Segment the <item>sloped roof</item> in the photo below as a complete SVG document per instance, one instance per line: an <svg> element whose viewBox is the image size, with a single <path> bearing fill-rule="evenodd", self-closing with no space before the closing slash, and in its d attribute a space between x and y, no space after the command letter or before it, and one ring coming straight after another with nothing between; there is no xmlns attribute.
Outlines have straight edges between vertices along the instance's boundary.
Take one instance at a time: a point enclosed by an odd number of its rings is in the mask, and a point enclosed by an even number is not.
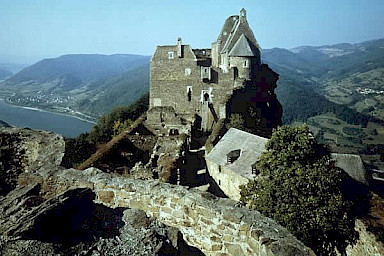
<svg viewBox="0 0 384 256"><path fill-rule="evenodd" d="M244 34L242 34L233 47L229 53L230 54L227 56L233 57L231 56L246 57L256 57L259 55L255 46L248 40Z"/></svg>
<svg viewBox="0 0 384 256"><path fill-rule="evenodd" d="M349 176L358 181L364 184L368 185L369 182L368 175L361 158L359 155L349 154L347 154L331 153L332 159L336 161L336 166L342 169L346 172L347 172Z"/></svg>
<svg viewBox="0 0 384 256"><path fill-rule="evenodd" d="M216 145L212 150L206 157L206 159L216 163L241 175L249 179L253 178L252 173L252 166L259 158L262 153L266 151L265 146L268 140L268 139L255 135L234 128L230 128L227 132ZM230 164L227 163L227 154L234 150L238 149L242 150L240 156L237 160Z"/></svg>
<svg viewBox="0 0 384 256"><path fill-rule="evenodd" d="M229 53L240 38L243 33L251 44L253 52L256 53L260 51L260 47L245 17L236 16L232 16L227 19L219 37L218 40L222 41L222 48L218 50L222 53ZM224 32L228 34L225 37L223 34Z"/></svg>

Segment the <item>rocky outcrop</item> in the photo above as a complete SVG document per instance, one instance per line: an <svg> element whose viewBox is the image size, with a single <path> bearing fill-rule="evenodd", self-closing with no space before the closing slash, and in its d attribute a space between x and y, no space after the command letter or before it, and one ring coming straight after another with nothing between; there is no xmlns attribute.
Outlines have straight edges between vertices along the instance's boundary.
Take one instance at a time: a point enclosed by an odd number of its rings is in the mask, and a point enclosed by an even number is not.
<svg viewBox="0 0 384 256"><path fill-rule="evenodd" d="M235 201L216 197L209 193L157 181L148 181L125 178L116 174L109 174L95 168L89 168L83 171L71 169L65 170L59 166L64 150L64 143L61 137L51 133L12 128L0 128L0 158L3 184L9 184L8 190L0 198L0 255L53 255L58 254L97 255L200 255L293 255L314 255L312 251L304 245L285 229L272 220L263 216L259 213L238 206ZM348 255L356 255L367 252L378 255L383 254L383 244L371 232L373 226L359 220L356 223L356 229L360 234L360 238L356 245L347 249ZM376 209L371 215L377 219L383 214ZM376 204L379 209L383 204Z"/></svg>
<svg viewBox="0 0 384 256"><path fill-rule="evenodd" d="M72 169L59 171L53 178L52 187L44 186L47 190L47 196L72 188L90 188L96 195L95 202L112 208L125 207L142 210L149 216L157 219L164 224L179 229L188 244L197 248L207 255L314 255L312 251L305 246L284 228L271 219L264 217L260 213L236 206L236 202L229 199L218 198L208 193L185 187L154 181L145 181L128 179L120 176L104 173L96 168L91 168L81 171Z"/></svg>
<svg viewBox="0 0 384 256"><path fill-rule="evenodd" d="M65 144L62 136L50 132L42 131L33 131L28 129L14 128L8 128L0 127L0 196L6 194L16 187L18 177L21 173L30 172L34 172L43 167L45 169L55 169L60 164L65 151Z"/></svg>
<svg viewBox="0 0 384 256"><path fill-rule="evenodd" d="M117 208L113 209L93 202L95 195L90 189L72 189L53 197L46 199L40 196L40 185L36 184L28 186L16 188L0 200L0 255L128 255L178 255L183 249L188 248L178 234L178 229L168 227L154 219L146 216L145 212L139 210L123 208Z"/></svg>
<svg viewBox="0 0 384 256"><path fill-rule="evenodd" d="M346 249L346 253L351 256L358 255L384 255L384 246L383 242L380 242L376 236L372 233L367 230L369 229L367 226L364 222L364 221L357 219L355 223L355 229L359 234L359 238L356 243L352 246L348 246Z"/></svg>

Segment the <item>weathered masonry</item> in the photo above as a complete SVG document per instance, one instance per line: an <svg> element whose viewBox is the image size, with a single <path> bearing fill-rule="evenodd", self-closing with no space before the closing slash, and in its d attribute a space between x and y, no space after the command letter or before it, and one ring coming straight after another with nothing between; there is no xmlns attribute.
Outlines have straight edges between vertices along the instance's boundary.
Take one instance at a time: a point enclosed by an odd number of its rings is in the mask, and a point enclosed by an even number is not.
<svg viewBox="0 0 384 256"><path fill-rule="evenodd" d="M242 114L248 127L253 128L261 134L267 135L280 123L281 115L281 106L277 100L274 91L279 76L266 65L261 63L260 47L247 21L246 12L243 8L238 15L230 16L225 22L216 42L212 43L212 47L205 49L193 49L190 45L184 44L179 37L176 45L158 46L151 60L150 75L150 109L148 113L148 119L151 125L160 134L167 134L177 132L184 132L188 133L193 125L198 129L205 131L211 131L213 125L221 118L229 118L233 112Z"/></svg>
<svg viewBox="0 0 384 256"><path fill-rule="evenodd" d="M166 225L178 228L188 244L199 249L206 255L218 256L223 255L260 255L281 256L285 255L294 256L305 256L314 255L313 251L298 240L283 227L279 225L273 220L262 215L258 212L236 206L236 202L230 199L218 198L209 193L157 181L144 181L124 178L120 176L105 173L95 168L90 168L83 171L71 169L59 171L51 179L49 184L42 184L45 188L56 193L72 188L90 188L96 195L96 203L101 203L109 207L126 207L143 210L148 215L156 218ZM51 183L53 187L49 188Z"/></svg>
<svg viewBox="0 0 384 256"><path fill-rule="evenodd" d="M210 175L215 181L221 190L231 199L240 201L240 186L245 185L259 174L256 168L256 164L262 153L266 151L265 146L268 141L268 139L233 128L230 128L224 135L211 151L207 153L205 158L208 171ZM345 154L331 153L332 159L335 160L335 165L345 171L350 177L359 182L367 185L369 181L368 174L359 155Z"/></svg>
<svg viewBox="0 0 384 256"><path fill-rule="evenodd" d="M215 181L223 192L231 199L239 201L240 199L240 185L246 185L250 180L254 179L256 175L254 167L261 154L266 151L265 148L268 139L252 134L234 128L230 128L227 132L209 153L205 156L208 172Z"/></svg>

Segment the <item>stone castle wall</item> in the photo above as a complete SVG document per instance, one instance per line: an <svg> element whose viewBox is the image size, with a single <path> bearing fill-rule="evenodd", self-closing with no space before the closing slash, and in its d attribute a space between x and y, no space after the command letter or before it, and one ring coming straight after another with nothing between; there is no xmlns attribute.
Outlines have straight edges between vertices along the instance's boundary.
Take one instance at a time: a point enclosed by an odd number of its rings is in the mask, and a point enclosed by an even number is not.
<svg viewBox="0 0 384 256"><path fill-rule="evenodd" d="M285 229L271 219L264 217L260 213L236 206L236 202L229 199L218 198L208 193L156 181L144 181L128 179L104 173L94 168L90 168L84 171L80 171L72 169L60 171L51 179L52 187L44 186L49 192L57 194L69 187L79 187L90 188L96 193L98 202L112 208L121 207L126 207L143 210L150 216L156 217L160 221L167 225L178 228L189 245L196 247L207 255L239 255L314 255L314 253Z"/></svg>
<svg viewBox="0 0 384 256"><path fill-rule="evenodd" d="M230 198L234 200L239 201L241 196L240 195L240 185L246 185L250 180L229 169L224 167L220 167L218 164L206 159L207 168L211 177L213 178L223 192Z"/></svg>
<svg viewBox="0 0 384 256"><path fill-rule="evenodd" d="M177 55L177 46L164 46L158 47L151 61L151 73L150 104L150 108L157 106L173 106L177 113L194 113L196 108L198 109L197 101L195 99L200 98L200 91L194 90L196 85L201 83L200 78L200 67L196 65L195 57L196 57L189 46L183 45L183 57L179 58ZM192 87L191 101L189 103L187 95L189 87ZM168 52L174 52L174 58L169 60L168 56Z"/></svg>
<svg viewBox="0 0 384 256"><path fill-rule="evenodd" d="M182 58L177 57L177 45L172 46L159 46L156 51L151 61L151 70L150 105L150 109L157 106L169 106L174 108L177 115L193 122L194 114L199 116L207 123L205 127L211 127L214 120L210 110L203 104L205 92L209 94L209 102L213 104L217 117L226 117L226 110L225 105L234 88L234 70L230 69L227 73L216 67L211 67L211 81L203 81L201 77L201 70L204 60L198 60L191 48L187 45L182 45L183 53ZM169 59L168 52L174 52L174 59Z"/></svg>

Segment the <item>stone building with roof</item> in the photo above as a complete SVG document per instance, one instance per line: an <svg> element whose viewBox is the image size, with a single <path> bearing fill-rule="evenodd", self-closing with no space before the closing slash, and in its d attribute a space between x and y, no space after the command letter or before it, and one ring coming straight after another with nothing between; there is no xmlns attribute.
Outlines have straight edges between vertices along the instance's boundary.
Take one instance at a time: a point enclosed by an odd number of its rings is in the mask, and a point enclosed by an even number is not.
<svg viewBox="0 0 384 256"><path fill-rule="evenodd" d="M158 46L150 62L150 108L148 112L148 119L157 134L189 133L193 127L202 131L211 131L214 124L221 118L229 118L232 113L240 113L244 118L246 126L267 137L280 122L281 118L281 106L277 100L274 91L278 78L278 74L274 72L265 64L261 64L260 47L247 21L246 12L243 8L239 14L227 18L217 39L209 49L194 49L189 45L183 43L180 37L175 45Z"/></svg>
<svg viewBox="0 0 384 256"><path fill-rule="evenodd" d="M259 174L255 167L258 160L262 153L266 151L265 146L269 139L233 128L230 128L213 148L205 157L207 169L210 175L223 193L230 198L236 200L240 200L240 186L245 185ZM350 177L361 184L368 185L371 178L368 173L359 155L349 154L344 154L332 153L331 157L336 167L343 169Z"/></svg>
<svg viewBox="0 0 384 256"><path fill-rule="evenodd" d="M240 191L239 186L247 184L249 180L252 180L257 174L254 167L261 154L265 151L265 144L267 143L268 139L233 128L230 128L212 150L207 154L205 158L208 170L210 175L215 181L224 194L235 200L240 200Z"/></svg>

